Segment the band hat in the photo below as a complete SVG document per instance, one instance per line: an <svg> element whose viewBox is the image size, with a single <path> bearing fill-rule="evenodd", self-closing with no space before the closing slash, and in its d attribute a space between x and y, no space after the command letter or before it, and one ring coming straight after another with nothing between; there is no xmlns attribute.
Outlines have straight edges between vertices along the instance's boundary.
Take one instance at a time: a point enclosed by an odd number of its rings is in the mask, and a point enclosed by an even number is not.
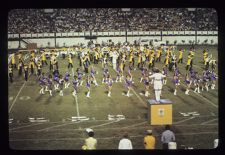
<svg viewBox="0 0 225 155"><path fill-rule="evenodd" d="M147 133L151 134L152 132L152 130L147 130Z"/></svg>
<svg viewBox="0 0 225 155"><path fill-rule="evenodd" d="M94 132L93 129L89 128L87 128L86 131L87 133L92 132Z"/></svg>

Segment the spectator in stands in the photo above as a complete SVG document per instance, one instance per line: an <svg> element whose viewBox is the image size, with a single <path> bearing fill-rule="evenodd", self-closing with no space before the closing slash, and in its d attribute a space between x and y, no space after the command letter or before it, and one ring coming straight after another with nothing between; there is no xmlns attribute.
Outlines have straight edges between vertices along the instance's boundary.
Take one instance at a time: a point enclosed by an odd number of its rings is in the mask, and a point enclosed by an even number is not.
<svg viewBox="0 0 225 155"><path fill-rule="evenodd" d="M163 149L168 149L168 143L170 142L174 142L175 141L175 137L174 133L170 130L170 126L168 125L165 126L165 131L163 132L161 137L161 141L163 145L163 147L162 145Z"/></svg>
<svg viewBox="0 0 225 155"><path fill-rule="evenodd" d="M120 140L119 144L118 149L123 150L129 150L133 149L132 143L130 139L128 139L128 135L126 132L121 140Z"/></svg>
<svg viewBox="0 0 225 155"><path fill-rule="evenodd" d="M155 146L156 140L152 133L152 130L147 130L147 134L144 138L144 145L145 149L155 149Z"/></svg>

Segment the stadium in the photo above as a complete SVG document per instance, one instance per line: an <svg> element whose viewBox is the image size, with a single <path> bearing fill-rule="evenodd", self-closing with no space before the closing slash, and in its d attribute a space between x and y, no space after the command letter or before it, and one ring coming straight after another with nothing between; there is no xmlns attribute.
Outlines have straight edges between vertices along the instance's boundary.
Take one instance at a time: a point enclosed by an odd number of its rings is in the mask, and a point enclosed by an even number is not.
<svg viewBox="0 0 225 155"><path fill-rule="evenodd" d="M8 14L8 103L9 125L9 148L17 150L81 150L85 140L88 136L86 130L90 128L94 131L97 142L96 150L113 150L118 149L118 144L126 132L134 149L145 149L144 140L147 130L151 130L156 140L154 149L162 149L162 141L161 137L166 125L169 124L175 136L176 149L214 149L218 144L218 69L217 65L218 59L218 19L216 10L211 8L92 8L86 9L12 9ZM173 122L153 125L150 120L152 119L149 113L152 101L157 101L156 105L169 101L172 108L171 118ZM162 87L158 96L160 100L158 102L153 76L157 71L165 77L161 79Z"/></svg>

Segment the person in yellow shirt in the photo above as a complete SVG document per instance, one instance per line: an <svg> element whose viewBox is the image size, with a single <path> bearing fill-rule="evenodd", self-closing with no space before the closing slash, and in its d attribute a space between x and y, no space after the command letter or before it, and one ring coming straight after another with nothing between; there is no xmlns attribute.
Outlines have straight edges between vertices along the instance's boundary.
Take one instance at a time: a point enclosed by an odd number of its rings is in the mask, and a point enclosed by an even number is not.
<svg viewBox="0 0 225 155"><path fill-rule="evenodd" d="M155 149L156 140L154 136L152 134L152 130L147 130L147 134L144 138L144 145L145 149Z"/></svg>
<svg viewBox="0 0 225 155"><path fill-rule="evenodd" d="M31 58L29 64L29 69L31 69L31 74L35 73L34 72L35 62L34 58Z"/></svg>
<svg viewBox="0 0 225 155"><path fill-rule="evenodd" d="M43 67L44 63L45 65L49 65L48 64L46 60L46 53L44 51L41 55L41 62Z"/></svg>
<svg viewBox="0 0 225 155"><path fill-rule="evenodd" d="M132 51L131 50L129 59L130 65L131 63L133 68L134 66L134 56Z"/></svg>
<svg viewBox="0 0 225 155"><path fill-rule="evenodd" d="M157 51L156 58L156 62L160 62L161 60L161 53L162 51L160 46Z"/></svg>
<svg viewBox="0 0 225 155"><path fill-rule="evenodd" d="M206 58L208 57L208 53L205 49L203 52L203 57L204 65L206 65Z"/></svg>
<svg viewBox="0 0 225 155"><path fill-rule="evenodd" d="M149 65L149 69L154 67L154 62L153 64L154 58L154 53L152 53L150 54Z"/></svg>
<svg viewBox="0 0 225 155"><path fill-rule="evenodd" d="M15 54L12 54L11 63L12 67L15 68L16 68L16 65Z"/></svg>
<svg viewBox="0 0 225 155"><path fill-rule="evenodd" d="M169 56L167 55L164 62L165 66L167 67L169 63Z"/></svg>
<svg viewBox="0 0 225 155"><path fill-rule="evenodd" d="M191 66L191 61L193 56L189 53L186 66L186 71L190 70L191 69L190 64Z"/></svg>
<svg viewBox="0 0 225 155"><path fill-rule="evenodd" d="M21 60L22 62L22 54L23 53L19 52L18 57L19 62Z"/></svg>
<svg viewBox="0 0 225 155"><path fill-rule="evenodd" d="M138 68L140 68L141 60L141 52L139 50L137 54L138 56L138 66L137 64Z"/></svg>
<svg viewBox="0 0 225 155"><path fill-rule="evenodd" d="M97 49L95 49L94 54L94 64L98 64L99 54L97 51Z"/></svg>
<svg viewBox="0 0 225 155"><path fill-rule="evenodd" d="M70 54L69 53L68 62L68 70L70 67L73 68L73 64L72 59Z"/></svg>
<svg viewBox="0 0 225 155"><path fill-rule="evenodd" d="M90 129L90 131L88 133L89 138L85 139L85 141L84 145L82 146L82 150L84 147L83 146L85 146L85 149L88 150L96 150L97 146L97 139L94 138L94 133L92 129Z"/></svg>
<svg viewBox="0 0 225 155"><path fill-rule="evenodd" d="M178 64L181 63L182 65L183 61L183 51L184 50L180 49L179 52Z"/></svg>
<svg viewBox="0 0 225 155"><path fill-rule="evenodd" d="M31 53L31 58L35 59L33 58L35 58L35 54L33 50Z"/></svg>

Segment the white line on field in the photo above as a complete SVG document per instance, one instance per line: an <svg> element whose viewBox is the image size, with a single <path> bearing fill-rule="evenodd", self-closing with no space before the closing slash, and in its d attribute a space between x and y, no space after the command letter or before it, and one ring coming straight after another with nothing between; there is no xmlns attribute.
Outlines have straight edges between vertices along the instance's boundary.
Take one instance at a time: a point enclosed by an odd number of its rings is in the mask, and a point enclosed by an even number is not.
<svg viewBox="0 0 225 155"><path fill-rule="evenodd" d="M77 117L80 117L79 110L78 102L77 97L77 95L75 95L76 107L77 113Z"/></svg>
<svg viewBox="0 0 225 155"><path fill-rule="evenodd" d="M128 126L122 127L120 128L127 128L134 127L147 123L147 121L145 121L140 123L139 123Z"/></svg>
<svg viewBox="0 0 225 155"><path fill-rule="evenodd" d="M174 123L175 124L179 124L187 121L195 118L196 117L190 117L192 118L188 118Z"/></svg>
<svg viewBox="0 0 225 155"><path fill-rule="evenodd" d="M71 123L66 123L58 125L56 125L42 129L38 130L36 130L40 132L41 131L49 130L50 129L59 127L68 125L76 123L79 123L77 122L69 122Z"/></svg>
<svg viewBox="0 0 225 155"><path fill-rule="evenodd" d="M216 120L219 120L217 119L214 119L201 123L201 125L207 124Z"/></svg>
<svg viewBox="0 0 225 155"><path fill-rule="evenodd" d="M82 140L86 138L47 138L39 139L35 138L33 139L9 139L9 141L69 141L67 140L73 141L77 141L78 139ZM183 135L181 136L196 135L212 134L218 134L218 132L199 132L195 133L191 133L179 134L180 133L176 134L178 136ZM95 139L118 139L122 137L118 137L114 136L116 137L98 137ZM132 136L128 136L131 138L145 137L143 136L145 135L136 135ZM162 136L158 134L156 135L154 136Z"/></svg>
<svg viewBox="0 0 225 155"><path fill-rule="evenodd" d="M14 105L15 104L18 97L20 93L24 87L26 83L26 80L20 89L17 95L14 100L9 109L9 113L10 113Z"/></svg>
<svg viewBox="0 0 225 155"><path fill-rule="evenodd" d="M132 91L142 103L146 108L147 106L147 105L145 101L139 96L133 88L131 88Z"/></svg>
<svg viewBox="0 0 225 155"><path fill-rule="evenodd" d="M117 120L115 121L109 122L98 125L92 126L87 128L94 128L103 126L114 123L119 122L121 120Z"/></svg>
<svg viewBox="0 0 225 155"><path fill-rule="evenodd" d="M35 124L32 124L23 126L17 127L10 129L9 128L10 131L23 128L34 126L42 124L45 124L43 123L39 123Z"/></svg>

